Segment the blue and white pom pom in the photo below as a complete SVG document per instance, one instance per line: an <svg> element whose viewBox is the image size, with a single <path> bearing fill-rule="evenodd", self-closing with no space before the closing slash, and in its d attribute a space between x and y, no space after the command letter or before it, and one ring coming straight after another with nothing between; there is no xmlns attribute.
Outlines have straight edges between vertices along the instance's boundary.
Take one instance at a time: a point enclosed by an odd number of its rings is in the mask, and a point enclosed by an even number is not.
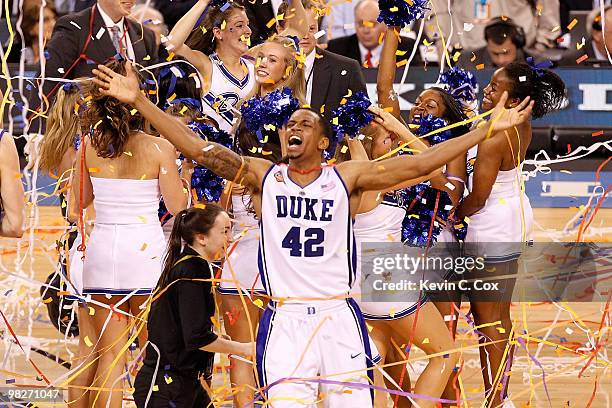
<svg viewBox="0 0 612 408"><path fill-rule="evenodd" d="M396 26L402 28L410 24L414 21L425 16L426 12L428 9L426 6L429 0L379 0L379 5L380 13L377 19L378 22L382 22L388 26Z"/></svg>
<svg viewBox="0 0 612 408"><path fill-rule="evenodd" d="M438 80L442 87L458 101L465 111L466 109L473 110L477 108L477 96L479 89L476 79L472 72L458 67L454 67L449 70L441 74Z"/></svg>
<svg viewBox="0 0 612 408"><path fill-rule="evenodd" d="M374 116L368 109L372 104L364 92L357 92L348 98L345 103L339 106L332 114L332 127L335 137L335 141L339 142L343 139L345 135L352 138L358 135L361 129L371 123L374 118Z"/></svg>
<svg viewBox="0 0 612 408"><path fill-rule="evenodd" d="M255 96L249 99L240 109L242 117L248 130L253 133L257 134L260 140L262 139L262 132L265 127L272 127L279 128L286 124L290 117L300 106L299 101L294 97L290 88L285 87L274 91L263 97Z"/></svg>
<svg viewBox="0 0 612 408"><path fill-rule="evenodd" d="M438 190L426 183L422 183L400 190L401 197L407 211L402 226L402 242L408 246L422 247L434 245L443 227L436 219L446 221L453 206L450 197L447 192ZM418 136L423 136L448 125L445 120L431 115L425 115L415 122L419 127L413 132ZM450 130L443 131L426 137L427 141L432 146L452 138L452 134ZM434 213L437 204L437 209Z"/></svg>
<svg viewBox="0 0 612 408"><path fill-rule="evenodd" d="M413 124L418 125L414 132L418 136L423 136L442 128L448 126L448 123L443 119L429 114L422 117L418 120L413 121ZM426 139L430 145L434 145L450 139L452 136L452 131L449 129L443 131L426 137Z"/></svg>
<svg viewBox="0 0 612 408"><path fill-rule="evenodd" d="M191 188L195 190L197 196L199 201L215 202L219 201L225 185L223 178L216 175L208 169L200 165L196 165L193 172L191 182ZM228 133L222 130L218 130L207 124L199 121L189 122L188 127L204 140L217 143L231 149L232 143L232 138Z"/></svg>

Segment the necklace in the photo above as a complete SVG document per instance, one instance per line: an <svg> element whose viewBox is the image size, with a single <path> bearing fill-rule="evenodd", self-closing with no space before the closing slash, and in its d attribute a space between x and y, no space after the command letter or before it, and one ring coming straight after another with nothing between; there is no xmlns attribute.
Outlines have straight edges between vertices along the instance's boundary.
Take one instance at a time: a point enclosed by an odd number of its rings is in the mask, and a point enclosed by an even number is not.
<svg viewBox="0 0 612 408"><path fill-rule="evenodd" d="M299 169L289 166L288 167L288 171L292 171L302 175L311 173L315 171L323 169L323 168L329 166L326 164L324 165L320 165L316 167L310 169L304 170Z"/></svg>

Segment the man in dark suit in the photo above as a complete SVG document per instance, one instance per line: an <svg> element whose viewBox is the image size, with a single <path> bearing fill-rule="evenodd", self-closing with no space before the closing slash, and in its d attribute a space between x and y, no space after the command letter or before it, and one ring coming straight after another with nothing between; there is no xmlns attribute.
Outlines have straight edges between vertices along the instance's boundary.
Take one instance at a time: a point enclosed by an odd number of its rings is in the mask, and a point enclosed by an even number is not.
<svg viewBox="0 0 612 408"><path fill-rule="evenodd" d="M591 34L590 38L585 41L584 45L578 51L572 46L573 50L564 56L559 63L559 66L569 66L578 67L582 65L587 65L599 67L610 67L611 65L606 52L606 47L612 54L612 4L604 7L605 29L605 39L602 31L603 27L601 19L601 9L597 8L592 11L586 19L587 29ZM583 55L587 55L587 59L582 61L578 65L577 60L584 58Z"/></svg>
<svg viewBox="0 0 612 408"><path fill-rule="evenodd" d="M97 4L78 13L66 15L58 20L46 49L47 58L45 68L45 77L54 78L74 79L80 77L89 77L97 64L105 63L119 55L143 65L155 64L159 55L154 32L149 29L126 17L131 13L131 7L125 8L121 0L98 0ZM62 83L45 80L43 91L47 98L51 98Z"/></svg>
<svg viewBox="0 0 612 408"><path fill-rule="evenodd" d="M361 65L367 68L374 68L378 67L382 50L382 45L381 36L386 35L387 27L382 23L377 22L377 18L380 12L377 0L360 0L354 9L355 19L355 34L330 40L327 49L330 51L358 61ZM398 47L398 51L403 55L397 55L397 60L408 59L415 44L414 40L404 36L400 36L401 41Z"/></svg>
<svg viewBox="0 0 612 408"><path fill-rule="evenodd" d="M249 19L249 26L252 32L250 37L252 46L263 43L267 38L276 32L276 26L270 22L276 17L277 9L281 2L277 0L244 0L242 3Z"/></svg>
<svg viewBox="0 0 612 408"><path fill-rule="evenodd" d="M306 13L306 23L309 29L308 34L300 40L299 45L305 57L303 61L307 92L307 101L312 108L322 112L326 118L331 119L331 114L339 105L343 97L347 95L349 90L355 93L360 91L367 92L363 74L358 63L350 59L316 47L317 41L315 35L319 30L319 17L316 9L310 0L302 0ZM279 7L278 14L284 14L289 7L288 3L284 2ZM281 19L277 28L281 32L283 28Z"/></svg>
<svg viewBox="0 0 612 408"><path fill-rule="evenodd" d="M488 23L484 29L484 35L487 45L474 51L474 53L464 51L461 56L459 61L459 65L464 68L472 71L476 66L481 65L485 68L496 68L503 67L513 62L525 62L530 55L524 50L526 43L526 38L523 28L515 23L511 18L505 17L495 17Z"/></svg>

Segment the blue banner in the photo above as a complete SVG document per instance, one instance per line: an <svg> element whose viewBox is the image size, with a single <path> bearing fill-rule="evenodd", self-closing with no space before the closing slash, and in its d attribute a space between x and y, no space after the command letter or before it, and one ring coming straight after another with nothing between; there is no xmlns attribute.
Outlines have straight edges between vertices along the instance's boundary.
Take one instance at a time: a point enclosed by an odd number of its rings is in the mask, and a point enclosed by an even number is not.
<svg viewBox="0 0 612 408"><path fill-rule="evenodd" d="M564 81L568 90L568 104L560 111L548 115L533 122L537 126L557 126L561 125L576 126L608 127L612 125L612 68L598 68L580 69L561 68L554 70ZM399 84L404 70L399 68L396 73L395 90L399 94L401 111L406 115L413 102L423 90L435 85L439 74L438 67L430 67L426 69L419 67L411 67L407 76L406 82L402 85ZM377 69L364 69L369 95L372 100L377 100L376 83ZM482 100L482 91L489 82L494 71L493 69L474 71L479 85L479 100Z"/></svg>

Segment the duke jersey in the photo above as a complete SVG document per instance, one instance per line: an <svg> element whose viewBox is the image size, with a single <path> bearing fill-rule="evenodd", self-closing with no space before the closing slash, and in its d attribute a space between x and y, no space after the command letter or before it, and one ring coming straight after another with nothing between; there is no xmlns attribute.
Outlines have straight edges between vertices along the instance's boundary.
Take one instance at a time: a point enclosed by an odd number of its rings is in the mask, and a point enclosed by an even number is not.
<svg viewBox="0 0 612 408"><path fill-rule="evenodd" d="M254 65L246 59L241 59L242 65L247 71L246 76L241 80L237 79L223 64L215 52L209 56L212 63L212 74L210 80L210 88L207 94L203 98L203 112L217 121L219 124L220 129L230 132L232 128L236 115L234 109L238 109L238 103L246 97L251 91L255 83Z"/></svg>
<svg viewBox="0 0 612 408"><path fill-rule="evenodd" d="M308 185L302 188L290 179L287 165L274 165L268 171L262 182L259 259L260 277L268 295L279 298L287 298L288 302L307 302L316 299L347 295L355 279L356 254L352 226L348 189L334 166L324 166L318 178Z"/></svg>

